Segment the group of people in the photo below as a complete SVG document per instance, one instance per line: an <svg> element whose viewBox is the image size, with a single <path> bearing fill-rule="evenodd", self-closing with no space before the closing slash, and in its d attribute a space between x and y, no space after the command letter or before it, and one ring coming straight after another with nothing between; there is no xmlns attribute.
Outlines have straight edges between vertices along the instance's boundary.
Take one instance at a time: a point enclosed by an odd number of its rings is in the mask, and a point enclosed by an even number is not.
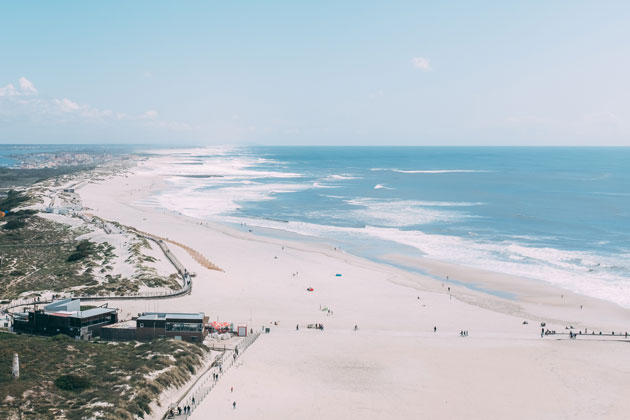
<svg viewBox="0 0 630 420"><path fill-rule="evenodd" d="M588 330L586 327L583 334L581 330L577 332L572 331L573 326L564 328L569 330L569 339L575 339L579 335L588 334ZM543 327L541 330L541 339L546 335L552 335L557 334L555 330L544 329L544 323L540 323ZM628 332L623 333L619 332L618 335L623 336L627 339L628 337ZM595 331L591 331L590 335L595 335ZM597 335L602 335L601 330ZM614 330L610 335L615 335Z"/></svg>
<svg viewBox="0 0 630 420"><path fill-rule="evenodd" d="M178 406L177 409L177 415L180 416L181 416L182 412L185 414L190 414L191 412L190 406L188 405L187 405L183 407L184 408ZM173 409L170 409L169 414L171 418L175 416L175 413Z"/></svg>
<svg viewBox="0 0 630 420"><path fill-rule="evenodd" d="M460 336L463 337L467 337L468 335L468 331L466 330L461 330L460 332Z"/></svg>

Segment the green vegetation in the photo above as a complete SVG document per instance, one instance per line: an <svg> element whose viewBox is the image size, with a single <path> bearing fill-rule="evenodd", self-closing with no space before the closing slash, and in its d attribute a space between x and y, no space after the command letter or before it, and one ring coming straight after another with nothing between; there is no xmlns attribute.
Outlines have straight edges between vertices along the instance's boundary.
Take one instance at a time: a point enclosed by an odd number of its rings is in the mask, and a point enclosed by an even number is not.
<svg viewBox="0 0 630 420"><path fill-rule="evenodd" d="M93 166L74 166L70 167L45 168L37 169L24 169L0 168L0 188L3 188L19 186L26 186L52 178L72 174L83 171L93 169Z"/></svg>
<svg viewBox="0 0 630 420"><path fill-rule="evenodd" d="M135 266L137 274L132 278L135 280L149 287L168 287L174 290L181 287L178 276L174 273L167 277L159 276L155 269L145 264L155 262L155 258L144 254L143 250L152 248L150 243L145 237L138 237L129 248L130 254L126 262Z"/></svg>
<svg viewBox="0 0 630 420"><path fill-rule="evenodd" d="M5 222L1 229L8 230L17 230L26 226L28 218L37 212L30 210L26 210L12 211L17 207L21 205L26 205L31 200L28 196L18 191L10 190L5 198L0 201L0 211L1 211L7 214L0 220Z"/></svg>
<svg viewBox="0 0 630 420"><path fill-rule="evenodd" d="M21 293L29 291L50 290L60 292L73 287L98 284L86 269L86 265L93 260L97 261L99 257L96 253L85 261L72 263L67 262L69 256L76 251L77 237L87 232L83 229L76 229L36 216L30 216L26 225L18 229L0 231L0 252L2 256L2 265L0 269L0 299L11 299L16 297Z"/></svg>
<svg viewBox="0 0 630 420"><path fill-rule="evenodd" d="M76 420L89 418L122 420L142 417L149 412L149 404L167 387L183 385L202 364L202 360L208 349L201 345L172 340L157 340L145 343L100 343L77 341L65 336L45 337L0 333L0 415L2 419L32 419L61 418ZM19 354L21 367L19 380L14 380L11 375L10 365L15 351Z"/></svg>
<svg viewBox="0 0 630 420"><path fill-rule="evenodd" d="M15 219L7 221L3 227L3 229L8 230L12 230L19 229L26 226L26 221L23 219Z"/></svg>
<svg viewBox="0 0 630 420"><path fill-rule="evenodd" d="M29 197L18 191L14 190L7 191L7 195L4 199L0 200L0 210L5 212L10 211L19 206L25 204L29 199Z"/></svg>
<svg viewBox="0 0 630 420"><path fill-rule="evenodd" d="M66 374L58 377L54 382L57 387L63 390L75 391L79 391L87 388L90 386L90 382L87 378L73 374Z"/></svg>
<svg viewBox="0 0 630 420"><path fill-rule="evenodd" d="M158 275L155 269L145 263L153 262L155 258L143 254L142 250L151 246L144 238L134 239L127 262L135 267L137 273L128 278L112 272L116 256L112 245L106 242L96 243L79 238L90 231L84 226L76 228L34 215L32 211L21 210L10 214L8 221L0 231L0 254L2 258L0 269L0 299L14 299L23 293L50 290L57 292L65 292L72 289L76 295L102 295L111 294L124 295L138 292L141 286L179 288L179 279L175 273L167 277Z"/></svg>
<svg viewBox="0 0 630 420"><path fill-rule="evenodd" d="M76 247L76 251L67 258L67 261L70 262L77 261L89 257L93 250L93 244L86 240L82 240Z"/></svg>

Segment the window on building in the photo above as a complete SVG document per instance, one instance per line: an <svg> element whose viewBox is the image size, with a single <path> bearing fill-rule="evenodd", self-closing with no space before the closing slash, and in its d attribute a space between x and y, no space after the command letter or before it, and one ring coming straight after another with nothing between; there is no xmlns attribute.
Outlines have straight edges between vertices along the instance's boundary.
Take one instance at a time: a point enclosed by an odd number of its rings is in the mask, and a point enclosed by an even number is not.
<svg viewBox="0 0 630 420"><path fill-rule="evenodd" d="M196 323L174 322L166 322L166 331L178 332L182 331L193 332L201 332L203 327L201 323Z"/></svg>

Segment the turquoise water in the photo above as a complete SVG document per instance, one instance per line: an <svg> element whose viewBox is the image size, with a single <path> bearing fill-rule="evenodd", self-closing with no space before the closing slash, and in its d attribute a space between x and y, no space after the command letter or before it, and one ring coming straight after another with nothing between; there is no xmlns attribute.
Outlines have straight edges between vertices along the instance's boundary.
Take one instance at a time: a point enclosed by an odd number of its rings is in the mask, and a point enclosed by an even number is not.
<svg viewBox="0 0 630 420"><path fill-rule="evenodd" d="M479 241L499 241L517 239L519 243L529 246L600 252L607 254L622 254L630 251L630 149L578 148L261 148L253 148L251 153L271 161L255 165L256 169L295 172L303 175L296 183L311 181L333 188L311 188L292 193L275 195L275 199L250 202L233 214L249 217L263 217L349 227L371 226L465 237L473 236ZM274 182L260 178L258 182Z"/></svg>
<svg viewBox="0 0 630 420"><path fill-rule="evenodd" d="M183 150L167 153L172 158L152 169L167 176L169 187L156 198L158 204L191 216L231 223L280 229L332 243L351 253L374 259L393 253L417 255L544 280L565 288L630 306L630 148L515 148L365 147L248 147Z"/></svg>

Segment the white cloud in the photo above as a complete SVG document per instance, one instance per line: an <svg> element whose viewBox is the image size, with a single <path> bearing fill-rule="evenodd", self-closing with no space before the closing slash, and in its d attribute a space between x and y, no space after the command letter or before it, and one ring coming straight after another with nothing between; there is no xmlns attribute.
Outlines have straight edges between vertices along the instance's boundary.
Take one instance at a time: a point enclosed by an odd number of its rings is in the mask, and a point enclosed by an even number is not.
<svg viewBox="0 0 630 420"><path fill-rule="evenodd" d="M61 112L71 112L80 110L81 108L77 103L70 100L66 98L64 98L60 100L58 99L53 99L53 103L55 103Z"/></svg>
<svg viewBox="0 0 630 420"><path fill-rule="evenodd" d="M158 115L158 112L154 110L148 110L141 115L140 118L145 119L153 120L157 119Z"/></svg>
<svg viewBox="0 0 630 420"><path fill-rule="evenodd" d="M413 57L411 61L414 68L423 71L430 71L432 70L430 62L427 58L421 57Z"/></svg>
<svg viewBox="0 0 630 420"><path fill-rule="evenodd" d="M157 110L148 110L140 114L131 114L93 107L87 104L80 104L66 97L49 99L37 96L39 92L31 81L21 76L18 81L18 87L10 83L0 88L0 115L6 117L19 118L26 116L34 120L45 120L55 123L66 123L71 121L80 122L109 123L113 124L119 121L125 121L131 124L141 125L147 127L156 127L179 131L192 130L196 128L186 123L160 120Z"/></svg>
<svg viewBox="0 0 630 420"><path fill-rule="evenodd" d="M20 77L19 79L19 83L21 91L28 95L37 95L38 91L35 87L33 83L24 77Z"/></svg>
<svg viewBox="0 0 630 420"><path fill-rule="evenodd" d="M13 84L9 84L3 87L0 87L0 97L15 96L17 95L17 91Z"/></svg>
<svg viewBox="0 0 630 420"><path fill-rule="evenodd" d="M4 87L0 87L0 97L5 97L28 96L37 95L38 92L33 83L24 77L20 77L18 81L20 86L17 88L12 84L10 83Z"/></svg>

